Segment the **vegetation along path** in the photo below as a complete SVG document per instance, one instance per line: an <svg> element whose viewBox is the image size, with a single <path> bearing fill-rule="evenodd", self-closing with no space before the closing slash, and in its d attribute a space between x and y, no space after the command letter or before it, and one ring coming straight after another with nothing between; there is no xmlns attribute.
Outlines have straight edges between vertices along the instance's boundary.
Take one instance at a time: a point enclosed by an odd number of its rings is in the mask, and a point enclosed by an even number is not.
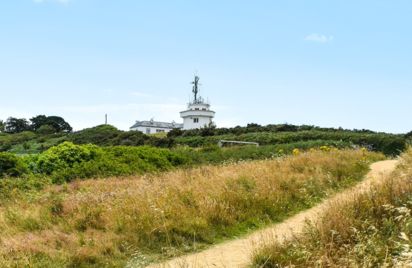
<svg viewBox="0 0 412 268"><path fill-rule="evenodd" d="M371 165L371 170L364 181L352 188L344 191L323 202L317 206L296 215L281 223L256 232L246 237L240 239L227 242L213 247L205 251L177 258L161 264L157 264L149 266L151 268L166 268L183 267L187 268L202 267L246 267L250 264L252 255L255 250L266 243L276 240L284 241L301 232L304 228L307 221L315 221L320 213L329 205L343 198L351 198L354 194L359 193L369 188L372 182L378 181L381 177L386 175L393 171L397 163L397 159L377 162Z"/></svg>

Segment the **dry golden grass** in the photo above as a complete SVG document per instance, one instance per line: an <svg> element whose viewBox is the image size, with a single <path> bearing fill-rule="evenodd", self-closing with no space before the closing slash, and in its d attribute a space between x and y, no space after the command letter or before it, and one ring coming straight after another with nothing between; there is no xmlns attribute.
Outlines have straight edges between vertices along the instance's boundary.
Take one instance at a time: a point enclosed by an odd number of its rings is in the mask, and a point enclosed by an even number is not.
<svg viewBox="0 0 412 268"><path fill-rule="evenodd" d="M98 180L77 181L67 185L50 187L29 198L16 199L0 205L0 265L7 267L85 267L124 266L130 258L136 263L146 263L144 256L151 256L155 259L174 256L234 236L275 221L279 221L301 210L311 206L330 193L354 183L366 173L370 162L383 158L382 155L360 151L335 151L327 152L315 151L278 159L185 169L162 174Z"/></svg>
<svg viewBox="0 0 412 268"><path fill-rule="evenodd" d="M376 181L366 189L336 201L324 210L319 218L307 225L305 232L284 243L280 241L265 246L255 253L253 267L269 268L276 267L411 267L412 261L412 149L403 154L399 164L394 172Z"/></svg>

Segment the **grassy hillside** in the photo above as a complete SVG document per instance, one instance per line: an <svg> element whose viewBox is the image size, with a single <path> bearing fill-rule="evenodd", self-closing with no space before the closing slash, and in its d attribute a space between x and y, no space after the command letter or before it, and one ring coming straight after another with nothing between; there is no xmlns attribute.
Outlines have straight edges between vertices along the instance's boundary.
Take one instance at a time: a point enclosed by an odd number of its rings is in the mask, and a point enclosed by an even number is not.
<svg viewBox="0 0 412 268"><path fill-rule="evenodd" d="M359 146L390 155L396 155L404 150L410 135L398 135L361 130L352 130L321 128L310 126L276 125L261 126L251 125L227 129L223 128L219 129L209 128L198 130L184 131L176 130L166 136L146 135L142 133L133 131L121 131L109 125L103 125L72 133L43 134L29 131L13 134L0 134L0 151L7 151L19 154L33 154L42 152L65 141L69 141L78 144L93 144L99 146L151 146L165 148L173 148L185 146L196 148L214 146L222 139L257 142L264 146L285 145L294 143L298 144L315 142L317 143L324 142L323 146L335 143L342 144L346 146Z"/></svg>
<svg viewBox="0 0 412 268"><path fill-rule="evenodd" d="M364 150L352 151L330 151L295 152L295 156L274 159L177 170L167 173L108 179L77 181L59 186L35 187L42 182L34 179L30 191L23 188L1 188L0 201L0 263L2 267L122 267L131 259L134 264L147 262L147 257L159 258L173 256L244 233L250 230L285 218L318 202L329 194L357 182L367 172L370 162L383 158L381 154L369 153ZM19 179L9 179L1 181L15 181L18 185Z"/></svg>
<svg viewBox="0 0 412 268"><path fill-rule="evenodd" d="M200 136L184 136L176 137L175 139L177 144L185 144L194 147L215 144L220 140L237 140L242 141L257 142L262 145L283 144L312 141L334 141L345 142L364 147L374 151L379 151L389 155L397 155L405 149L405 138L401 135L395 135L382 133L358 132L340 130L332 131L308 130L292 132L255 132L239 134L240 135L229 134L213 136L208 136L204 137Z"/></svg>
<svg viewBox="0 0 412 268"><path fill-rule="evenodd" d="M412 150L404 154L400 165L394 173L383 181L375 185L365 193L357 195L354 199L345 201L335 204L326 211L316 226L309 226L304 234L285 244L273 244L262 249L255 255L254 266L259 267L359 267L409 267L412 261L412 219L411 215L412 203Z"/></svg>

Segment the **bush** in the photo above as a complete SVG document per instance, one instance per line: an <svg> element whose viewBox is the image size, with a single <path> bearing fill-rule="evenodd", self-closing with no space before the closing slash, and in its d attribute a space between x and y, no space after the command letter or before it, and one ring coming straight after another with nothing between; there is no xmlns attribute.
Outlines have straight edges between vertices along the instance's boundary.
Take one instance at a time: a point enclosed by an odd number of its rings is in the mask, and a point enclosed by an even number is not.
<svg viewBox="0 0 412 268"><path fill-rule="evenodd" d="M184 157L167 149L162 149L144 146L142 147L128 147L124 146L106 147L101 148L94 145L76 145L70 142L65 142L57 146L51 148L39 155L28 157L27 161L32 172L36 174L50 175L55 183L61 183L70 181L77 178L81 179L86 178L105 177L123 175L141 174L145 172L152 172L165 171L184 164L187 162Z"/></svg>
<svg viewBox="0 0 412 268"><path fill-rule="evenodd" d="M1 134L0 137L0 151L6 151L12 148L13 146L27 142L35 138L36 134L32 132L28 131L24 132L23 132L15 134Z"/></svg>
<svg viewBox="0 0 412 268"><path fill-rule="evenodd" d="M46 135L55 133L56 131L56 130L53 126L47 125L42 125L36 132L42 135Z"/></svg>
<svg viewBox="0 0 412 268"><path fill-rule="evenodd" d="M74 133L70 136L70 141L77 144L88 144L92 143L97 145L104 146L110 145L109 142L112 139L118 136L121 131L114 127L110 125L102 125L91 128L85 129L81 131Z"/></svg>
<svg viewBox="0 0 412 268"><path fill-rule="evenodd" d="M69 142L65 142L57 146L51 148L34 158L34 162L32 168L35 173L39 173L49 175L54 172L70 168L72 168L77 164L87 162L96 159L102 152L100 148L94 145L75 145Z"/></svg>
<svg viewBox="0 0 412 268"><path fill-rule="evenodd" d="M17 177L22 175L27 172L27 169L22 159L13 154L1 152L0 155L0 177Z"/></svg>

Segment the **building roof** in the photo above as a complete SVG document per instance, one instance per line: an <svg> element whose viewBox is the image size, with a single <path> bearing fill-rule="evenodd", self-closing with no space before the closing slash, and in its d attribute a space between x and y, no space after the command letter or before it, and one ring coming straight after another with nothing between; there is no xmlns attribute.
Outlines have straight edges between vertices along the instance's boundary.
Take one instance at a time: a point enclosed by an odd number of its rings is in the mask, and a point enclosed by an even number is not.
<svg viewBox="0 0 412 268"><path fill-rule="evenodd" d="M166 122L159 122L151 120L149 121L136 121L136 122L131 128L131 129L139 127L147 127L160 128L171 129L178 128L183 128L183 124L173 123L175 122L170 123Z"/></svg>

